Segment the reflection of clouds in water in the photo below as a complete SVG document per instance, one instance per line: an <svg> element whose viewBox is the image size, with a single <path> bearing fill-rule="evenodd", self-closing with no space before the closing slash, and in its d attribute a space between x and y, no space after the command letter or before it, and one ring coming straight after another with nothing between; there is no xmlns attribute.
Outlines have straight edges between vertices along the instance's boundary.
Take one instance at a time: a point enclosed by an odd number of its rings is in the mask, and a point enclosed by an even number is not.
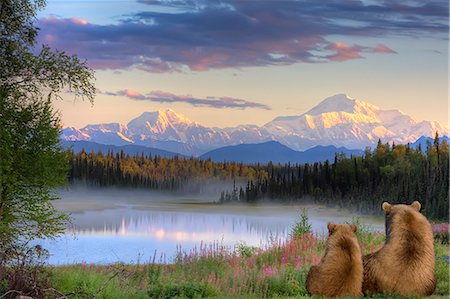
<svg viewBox="0 0 450 299"><path fill-rule="evenodd" d="M90 218L89 212L74 218L75 226L70 232L80 235L101 236L133 237L152 238L163 241L166 240L187 241L210 241L217 240L219 236L223 236L226 243L242 240L246 240L254 245L259 245L262 241L266 241L270 236L276 236L283 239L287 237L289 229L295 219L295 214L289 215L291 217L272 217L261 215L257 216L221 214L192 213L180 212L155 211L139 212L134 211L137 215L131 216L131 215L113 218L104 218L102 227L99 222L87 228L84 218ZM77 222L84 225L79 226ZM97 219L102 218L97 215Z"/></svg>

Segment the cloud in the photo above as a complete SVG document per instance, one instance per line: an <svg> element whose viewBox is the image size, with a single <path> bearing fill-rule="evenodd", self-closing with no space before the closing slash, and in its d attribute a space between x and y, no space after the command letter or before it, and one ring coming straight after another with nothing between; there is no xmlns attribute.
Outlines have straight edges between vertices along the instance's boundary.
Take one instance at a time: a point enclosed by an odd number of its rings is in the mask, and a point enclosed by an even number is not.
<svg viewBox="0 0 450 299"><path fill-rule="evenodd" d="M335 53L326 57L332 61L336 61L340 62L353 59L358 59L363 58L360 53L361 52L363 48L359 46L355 45L354 46L350 46L342 42L336 42L330 45L326 48L331 50Z"/></svg>
<svg viewBox="0 0 450 299"><path fill-rule="evenodd" d="M378 44L373 50L373 52L378 53L395 54L397 54L397 52L383 44Z"/></svg>
<svg viewBox="0 0 450 299"><path fill-rule="evenodd" d="M366 54L373 55L396 54L395 50L382 43L375 45L349 44L344 47L339 46L340 40L357 40L369 37L384 38L414 38L424 36L444 40L448 39L448 1L437 0L428 2L419 1L379 0L367 1L349 0L247 1L231 0L224 1L197 0L140 0L149 9L125 16L116 24L99 25L77 18L66 19L53 17L39 20L40 40L62 50L76 53L96 69L115 69L137 68L144 71L156 73L195 71L205 71L214 69L280 65L289 65L297 63L323 63L364 58Z"/></svg>
<svg viewBox="0 0 450 299"><path fill-rule="evenodd" d="M379 44L375 47L367 47L355 44L351 46L339 41L326 46L328 47L325 48L333 52L333 54L327 56L326 59L333 61L341 62L353 59L359 59L364 58L361 53L375 53L392 54L396 54L397 52L383 44Z"/></svg>
<svg viewBox="0 0 450 299"><path fill-rule="evenodd" d="M270 106L259 103L231 97L215 97L197 98L190 95L176 95L172 93L164 91L152 91L144 95L132 89L126 89L115 92L97 90L97 94L102 94L110 96L123 96L133 100L157 102L162 103L186 103L198 107L198 106L214 108L231 108L242 109L253 108L271 110Z"/></svg>
<svg viewBox="0 0 450 299"><path fill-rule="evenodd" d="M85 19L79 18L70 18L72 19L68 19L70 20L74 23L78 25L87 25L88 23L89 22Z"/></svg>

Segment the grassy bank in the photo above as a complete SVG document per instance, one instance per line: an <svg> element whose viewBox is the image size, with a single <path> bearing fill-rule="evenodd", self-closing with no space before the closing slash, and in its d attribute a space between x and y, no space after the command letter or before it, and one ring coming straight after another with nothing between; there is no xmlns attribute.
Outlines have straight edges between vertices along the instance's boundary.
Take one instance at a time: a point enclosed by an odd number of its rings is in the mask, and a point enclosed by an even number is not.
<svg viewBox="0 0 450 299"><path fill-rule="evenodd" d="M258 249L241 244L233 249L223 247L218 243L203 245L189 252L178 252L174 264L167 265L157 264L157 255L151 263L140 265L119 265L102 266L85 264L52 268L54 287L68 298L167 298L179 297L196 298L202 297L235 298L308 297L305 287L306 276L311 265L318 263L324 249L325 237L305 233L284 242L274 242L265 249ZM449 296L449 264L445 257L449 256L448 245L441 244L441 239L435 241L437 285L434 297ZM361 243L364 253L372 252L383 246L384 234L369 232L362 227L357 235Z"/></svg>

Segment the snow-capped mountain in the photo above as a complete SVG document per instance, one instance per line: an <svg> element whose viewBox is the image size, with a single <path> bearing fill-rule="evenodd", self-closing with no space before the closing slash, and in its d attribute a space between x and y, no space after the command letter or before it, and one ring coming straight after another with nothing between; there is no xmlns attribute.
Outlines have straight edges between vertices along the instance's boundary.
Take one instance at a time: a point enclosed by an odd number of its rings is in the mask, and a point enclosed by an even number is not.
<svg viewBox="0 0 450 299"><path fill-rule="evenodd" d="M195 155L216 148L231 144L230 136L224 130L205 127L170 109L166 110L161 109L155 112L145 112L125 125L117 123L90 125L78 130L72 127L64 129L62 133L62 139L69 141L81 140L86 141L91 141L102 144L120 145L133 144L147 146L180 153L184 155Z"/></svg>
<svg viewBox="0 0 450 299"><path fill-rule="evenodd" d="M327 98L306 113L294 116L284 116L278 117L261 127L254 125L243 125L227 128L211 128L203 126L170 109L153 112L145 112L125 125L117 123L91 125L78 129L72 127L64 129L62 133L62 140L82 140L115 145L134 144L158 148L187 155L197 155L213 149L225 146L247 143L257 143L275 140L295 150L304 150L319 145L333 145L337 147L342 147L358 149L373 145L380 139L384 142L406 143L415 141L422 136L432 137L437 130L441 135L448 135L449 129L436 121L423 121L419 122L398 110L383 110L376 106L363 101L351 98L344 94L339 94L334 96Z"/></svg>
<svg viewBox="0 0 450 299"><path fill-rule="evenodd" d="M402 143L413 142L422 136L433 136L437 130L441 134L448 134L448 128L436 122L423 121L419 122L398 110L383 110L376 106L357 99L353 99L344 94L339 94L326 99L304 114L296 116L279 117L263 126L272 136L276 136L277 140L295 149L299 149L306 144L343 146L349 148L362 148L376 143L380 139L384 142L391 142Z"/></svg>

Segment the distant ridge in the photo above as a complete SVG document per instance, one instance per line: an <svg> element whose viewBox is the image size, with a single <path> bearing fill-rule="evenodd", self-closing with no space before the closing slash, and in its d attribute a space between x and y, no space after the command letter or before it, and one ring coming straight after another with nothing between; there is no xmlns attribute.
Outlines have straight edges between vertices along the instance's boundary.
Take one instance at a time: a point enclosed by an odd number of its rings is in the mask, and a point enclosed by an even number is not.
<svg viewBox="0 0 450 299"><path fill-rule="evenodd" d="M280 143L275 141L270 141L265 143L253 144L243 144L224 147L211 151L200 156L200 159L210 159L215 162L232 161L247 163L251 164L258 163L266 164L270 161L274 163L311 163L328 160L333 161L336 153L344 153L348 156L353 155L363 155L363 150L350 150L342 147L338 148L334 146L317 146L302 152L298 151L295 151Z"/></svg>
<svg viewBox="0 0 450 299"><path fill-rule="evenodd" d="M344 147L326 146L316 146L304 151L296 151L276 141L270 141L266 142L251 144L242 144L231 146L227 146L210 151L197 158L205 160L210 159L215 162L232 161L241 162L250 164L257 163L265 164L271 161L274 163L311 163L328 160L333 161L336 153L345 153L348 157L351 155L363 155L365 151L357 149L348 149ZM175 156L185 158L189 156L174 152L148 147L133 144L120 146L110 145L106 145L88 141L67 141L61 140L61 143L64 148L79 152L83 149L87 152L101 152L105 154L109 152L118 153L122 151L127 154L132 155L158 155L164 157L171 158ZM410 144L411 148L416 148L420 145L424 151L428 142L433 143L434 139L429 137L421 137L416 141ZM441 136L440 141L445 140L450 141L449 137ZM372 149L377 146L373 144Z"/></svg>
<svg viewBox="0 0 450 299"><path fill-rule="evenodd" d="M419 144L424 152L425 148L426 150L427 144L428 142L432 144L433 144L434 140L434 138L421 136L417 141L416 141L410 144L411 148L418 148ZM443 140L447 140L445 141L449 142L450 138L446 136L443 136L438 138L441 143Z"/></svg>
<svg viewBox="0 0 450 299"><path fill-rule="evenodd" d="M110 145L106 145L88 141L66 141L62 140L61 144L65 149L69 149L77 153L81 152L84 149L88 153L94 152L95 153L100 152L106 155L108 152L119 153L122 151L127 154L131 155L131 156L144 154L145 155L156 155L164 157L171 158L176 156L181 157L186 157L186 156L176 153L159 149L136 145L126 145L120 146Z"/></svg>

